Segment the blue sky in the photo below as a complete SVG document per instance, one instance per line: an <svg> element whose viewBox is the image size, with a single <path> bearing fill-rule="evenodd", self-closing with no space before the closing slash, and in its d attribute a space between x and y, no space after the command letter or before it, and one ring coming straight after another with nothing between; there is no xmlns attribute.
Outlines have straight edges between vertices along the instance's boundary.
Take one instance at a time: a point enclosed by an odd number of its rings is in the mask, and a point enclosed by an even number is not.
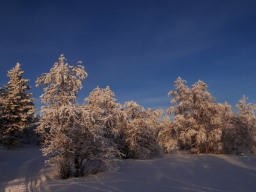
<svg viewBox="0 0 256 192"><path fill-rule="evenodd" d="M166 108L170 106L170 98L166 97L170 90L174 89L173 83L179 75L191 85L200 79L207 83L211 94L220 102L227 102L234 106L243 94L249 97L248 101L256 103L256 15L256 1L243 0L239 1L233 0L154 0L81 0L69 1L61 0L57 1L51 0L18 1L0 0L0 86L8 82L6 75L7 71L15 66L16 62L20 62L22 68L25 72L24 77L29 79L36 102L36 107L40 106L39 96L43 93L41 89L35 87L35 81L38 76L49 71L52 66L58 59L59 55L63 53L71 65L75 64L78 60L82 60L89 77L83 83L84 88L79 92L79 102L81 103L96 86L103 87L109 86L115 92L117 101L122 103L126 101L133 100L144 107L159 108Z"/></svg>

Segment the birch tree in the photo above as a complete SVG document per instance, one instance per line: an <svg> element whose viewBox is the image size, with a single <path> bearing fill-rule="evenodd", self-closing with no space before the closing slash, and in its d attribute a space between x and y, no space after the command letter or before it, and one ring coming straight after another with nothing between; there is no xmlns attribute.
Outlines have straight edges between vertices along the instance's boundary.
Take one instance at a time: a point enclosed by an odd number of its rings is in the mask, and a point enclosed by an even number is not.
<svg viewBox="0 0 256 192"><path fill-rule="evenodd" d="M220 153L223 147L221 142L222 132L222 113L220 104L215 103L215 98L207 91L208 87L203 81L199 80L196 84L193 85L192 92L193 100L192 111L193 117L195 121L195 124L193 128L196 131L194 136L195 140L193 145L195 145L197 153Z"/></svg>
<svg viewBox="0 0 256 192"><path fill-rule="evenodd" d="M42 149L44 156L50 156L47 163L51 165L57 165L59 174L62 178L66 178L76 173L78 174L78 152L76 150L76 141L80 140L78 137L81 133L84 121L81 120L77 117L81 117L82 113L81 109L77 106L77 93L82 87L81 81L87 77L87 74L82 65L70 66L66 61L64 55L61 55L58 62L54 64L49 73L45 73L36 80L36 87L44 87L44 94L41 95L41 100L46 106L41 106L41 117L37 132L44 137L44 141Z"/></svg>
<svg viewBox="0 0 256 192"><path fill-rule="evenodd" d="M114 113L116 105L111 91L108 87L102 90L96 88L85 101L89 104L81 106L77 104L77 93L82 87L81 81L88 76L82 65L71 66L66 63L63 55L61 55L58 62L54 64L53 68L47 73L38 78L37 82L37 86L43 86L45 93L41 96L42 100L46 105L42 107L40 124L37 131L44 136L44 141L42 150L44 155L50 158L45 162L53 166L57 166L60 177L64 179L73 176L82 176L86 173L97 173L100 169L109 168L113 168L119 154L119 152L113 143L111 134L115 123L116 114Z"/></svg>
<svg viewBox="0 0 256 192"><path fill-rule="evenodd" d="M175 82L174 81L175 90L169 91L168 96L172 97L171 103L172 105L168 110L167 108L167 113L170 115L174 115L174 119L172 123L177 132L177 140L178 146L182 149L190 150L192 145L191 136L194 135L194 130L191 128L194 127L195 121L193 117L192 112L193 99L191 90L188 85L186 85L187 82L180 77L179 76ZM172 139L171 137L170 140Z"/></svg>
<svg viewBox="0 0 256 192"><path fill-rule="evenodd" d="M168 109L169 114L174 115L174 119L172 123L177 131L178 139L178 144L181 149L186 149L196 153L219 153L223 151L222 136L222 132L224 124L223 118L223 114L225 106L222 104L215 103L215 98L207 91L208 87L204 82L200 80L196 83L190 88L186 85L186 81L179 77L175 82L176 87L174 91L170 91L168 95L174 97L171 101L174 105Z"/></svg>

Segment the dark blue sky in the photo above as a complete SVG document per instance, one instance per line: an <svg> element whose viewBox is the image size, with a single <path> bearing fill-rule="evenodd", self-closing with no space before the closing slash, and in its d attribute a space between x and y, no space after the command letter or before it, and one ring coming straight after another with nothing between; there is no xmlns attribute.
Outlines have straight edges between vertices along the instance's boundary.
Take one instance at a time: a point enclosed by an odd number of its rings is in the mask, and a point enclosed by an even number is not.
<svg viewBox="0 0 256 192"><path fill-rule="evenodd" d="M49 71L52 66L58 59L59 55L63 53L68 60L68 64L74 64L81 59L89 76L83 84L84 88L79 93L79 102L82 103L84 98L98 85L105 88L108 84L114 92L119 102L134 100L145 107L157 108L159 107L166 108L170 106L167 93L174 88L173 83L179 75L191 85L200 79L208 84L209 90L219 103L226 101L234 106L244 93L249 98L249 102L256 102L256 1L243 0L239 1L233 0L165 0L114 0L76 0L72 1L36 0L27 1L0 0L0 86L8 82L6 75L7 71L15 66L16 62L20 62L22 68L25 72L24 77L30 79L33 95L37 99L36 106L41 106L39 97L42 93L41 89L35 87L35 81L38 76Z"/></svg>

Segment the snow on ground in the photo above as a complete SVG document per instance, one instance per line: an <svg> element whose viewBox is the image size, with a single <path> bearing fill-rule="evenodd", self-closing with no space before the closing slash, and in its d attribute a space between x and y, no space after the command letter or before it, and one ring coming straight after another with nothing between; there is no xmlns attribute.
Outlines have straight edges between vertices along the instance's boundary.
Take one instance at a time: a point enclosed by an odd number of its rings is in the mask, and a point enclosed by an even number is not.
<svg viewBox="0 0 256 192"><path fill-rule="evenodd" d="M111 191L115 192L146 191L176 192L183 191L188 192L192 191L201 192L206 192L210 191L223 192L229 191L230 192L241 191L243 192L256 191L256 155L241 156L229 155L201 155L183 154L185 153L166 155L162 158L151 160L123 160L120 164L119 170L112 172L104 172L94 175L86 176L82 178L72 178L65 180L58 179L55 174L52 168L44 167L44 159L41 154L40 148L35 146L25 146L14 151L8 151L0 146L0 191L12 192L35 191L50 191L63 192L67 191L76 192L85 191L92 192Z"/></svg>

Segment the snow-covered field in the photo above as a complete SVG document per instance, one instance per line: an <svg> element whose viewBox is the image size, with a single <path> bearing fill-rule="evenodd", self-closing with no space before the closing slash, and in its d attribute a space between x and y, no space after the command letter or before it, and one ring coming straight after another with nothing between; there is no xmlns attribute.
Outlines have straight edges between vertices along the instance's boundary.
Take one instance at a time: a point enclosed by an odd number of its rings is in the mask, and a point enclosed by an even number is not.
<svg viewBox="0 0 256 192"><path fill-rule="evenodd" d="M120 168L114 172L103 172L96 175L92 175L81 178L72 178L65 180L58 179L55 174L52 168L44 167L44 159L41 154L40 148L35 146L25 146L27 145L14 151L8 151L0 146L0 191L17 191L21 192L26 191L53 191L60 192L69 191L73 192L86 191L91 191L95 192L106 191L120 192L125 191L162 191L175 191L198 191L202 192L207 191L216 191L223 192L228 191L232 192L239 191L245 192L249 191L256 192L256 155L245 156L225 155L208 155L176 154L166 155L162 158L151 160L124 160L119 163Z"/></svg>

